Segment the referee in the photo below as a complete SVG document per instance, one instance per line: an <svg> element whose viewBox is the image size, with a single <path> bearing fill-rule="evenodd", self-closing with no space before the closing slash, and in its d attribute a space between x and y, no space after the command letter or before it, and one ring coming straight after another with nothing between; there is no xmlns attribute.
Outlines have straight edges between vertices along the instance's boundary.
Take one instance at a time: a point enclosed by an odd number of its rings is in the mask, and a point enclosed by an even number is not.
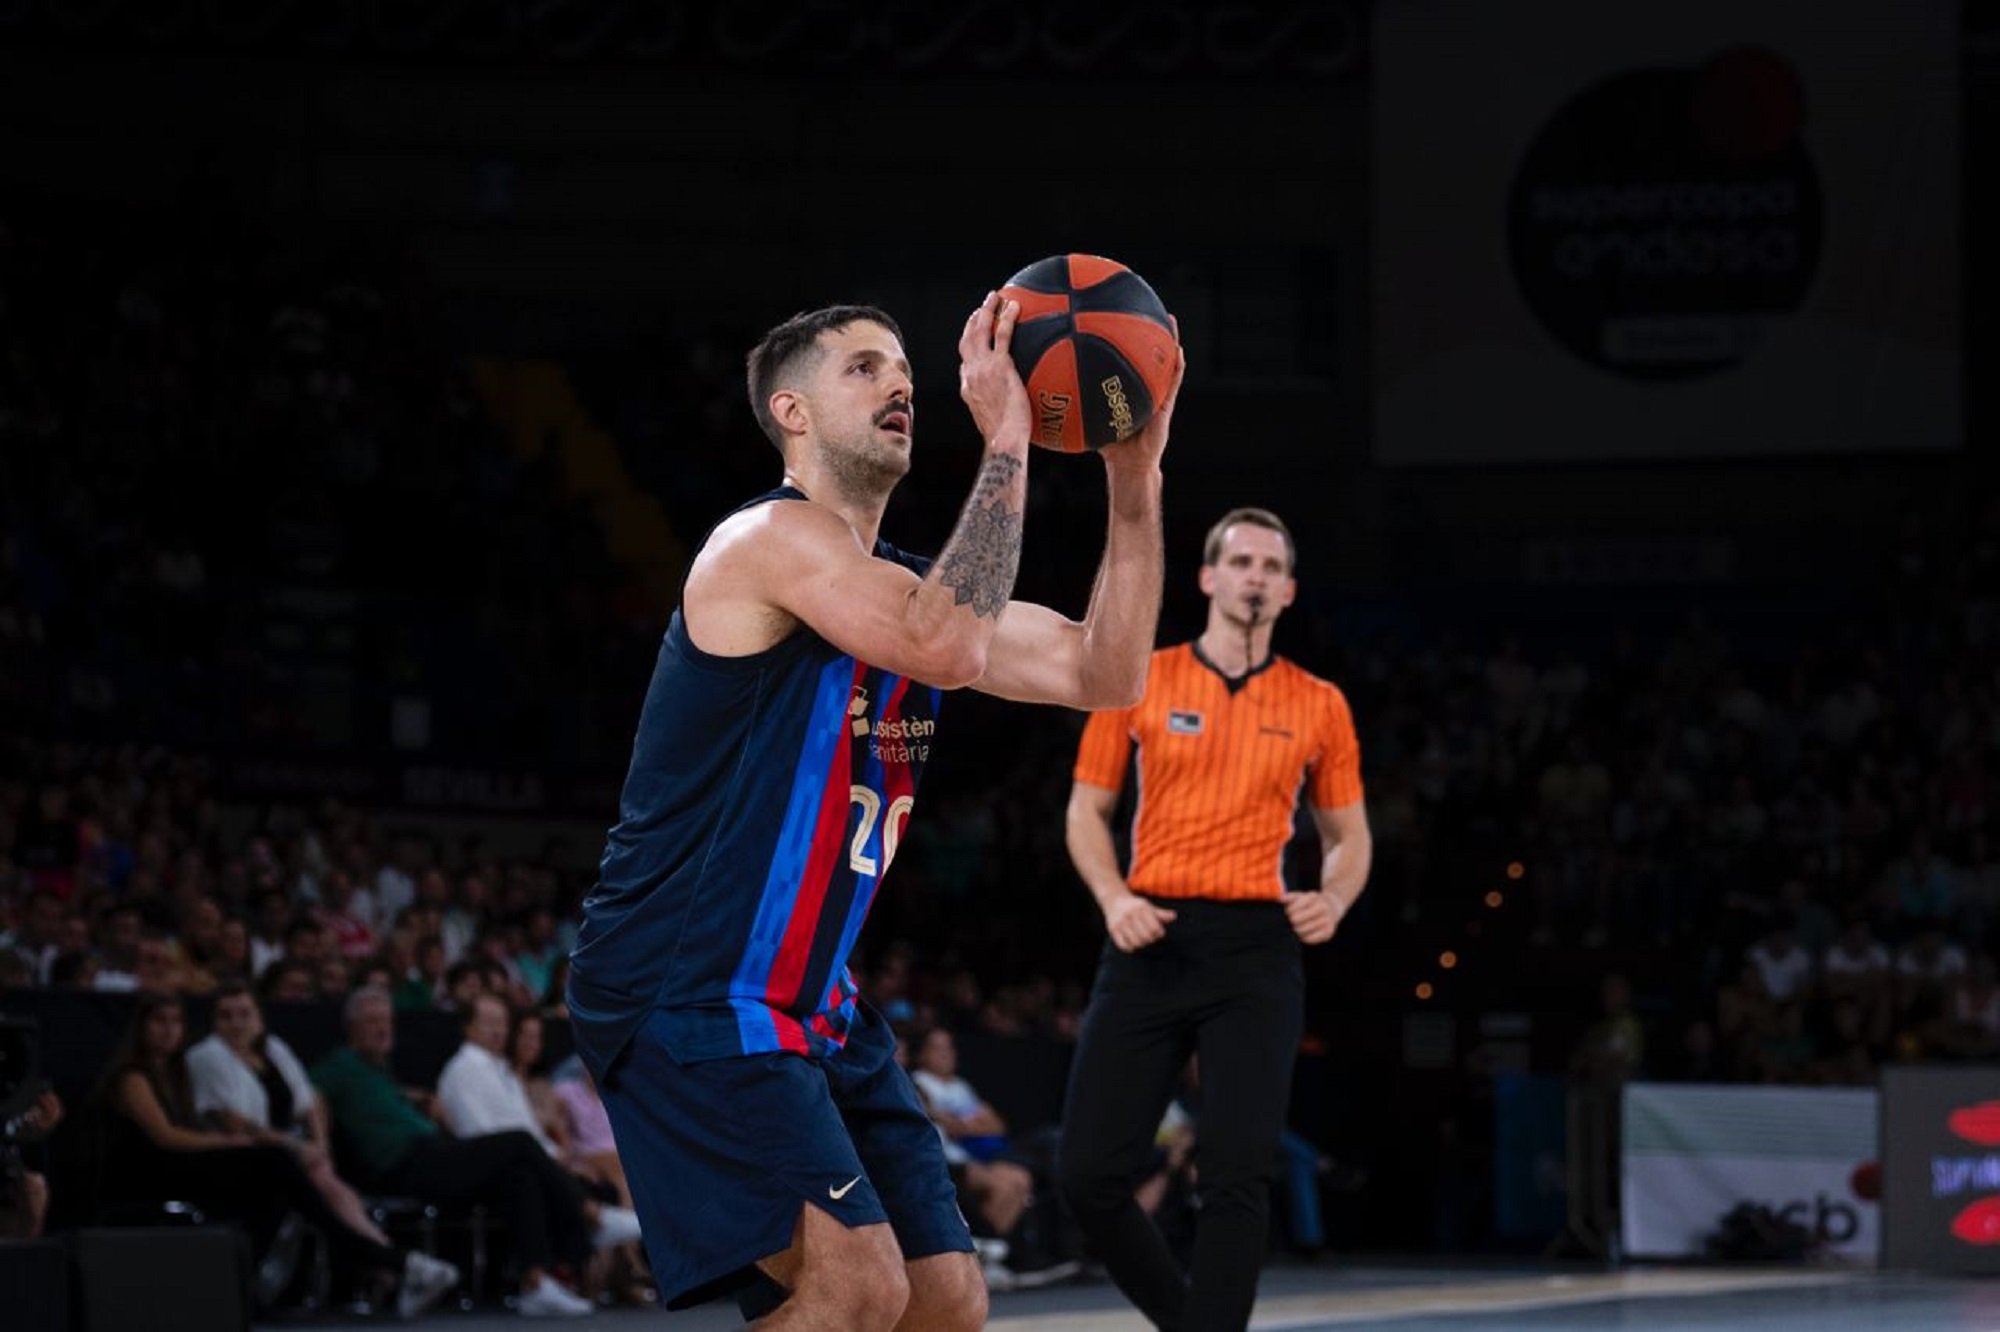
<svg viewBox="0 0 2000 1332"><path fill-rule="evenodd" d="M1295 546L1282 520L1264 509L1235 509L1207 534L1199 583L1210 603L1206 629L1196 641L1153 653L1145 697L1133 707L1093 714L1083 734L1067 816L1067 844L1074 863L1104 914L1109 937L1084 1022L1068 1091L1059 1158L1060 1183L1085 1232L1119 1288L1163 1332L1239 1332L1248 1325L1266 1240L1269 1177L1275 1167L1303 1016L1302 944L1326 943L1363 889L1371 859L1355 727L1342 691L1270 652L1272 623L1295 596ZM1199 1121L1198 1216L1191 1271L1184 1271L1132 1195L1149 1161L1156 1127L1190 1054L1199 1054L1203 1098ZM1319 892L1287 893L1282 884L1282 857L1301 792L1309 801L1323 847ZM1135 747L1139 790L1130 874L1120 874L1110 822Z"/></svg>

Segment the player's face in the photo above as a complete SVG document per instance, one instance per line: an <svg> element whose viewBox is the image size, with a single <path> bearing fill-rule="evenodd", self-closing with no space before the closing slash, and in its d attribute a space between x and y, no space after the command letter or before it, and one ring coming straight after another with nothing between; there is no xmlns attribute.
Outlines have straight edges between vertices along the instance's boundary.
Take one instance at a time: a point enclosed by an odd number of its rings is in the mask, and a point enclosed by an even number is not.
<svg viewBox="0 0 2000 1332"><path fill-rule="evenodd" d="M818 335L823 354L806 389L815 445L824 464L840 479L863 494L886 489L909 470L914 424L913 387L909 365L900 342L889 329L871 321L859 321Z"/></svg>
<svg viewBox="0 0 2000 1332"><path fill-rule="evenodd" d="M1199 585L1217 611L1232 624L1249 624L1251 597L1260 601L1255 621L1268 624L1293 601L1296 589L1284 536L1275 530L1249 523L1236 523L1225 529L1216 562L1202 566Z"/></svg>

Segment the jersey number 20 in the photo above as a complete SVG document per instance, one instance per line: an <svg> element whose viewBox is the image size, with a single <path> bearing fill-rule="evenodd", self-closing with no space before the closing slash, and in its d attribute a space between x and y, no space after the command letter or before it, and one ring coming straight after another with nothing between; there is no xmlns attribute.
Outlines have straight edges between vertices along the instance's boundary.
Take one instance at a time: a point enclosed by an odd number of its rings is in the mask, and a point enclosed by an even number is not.
<svg viewBox="0 0 2000 1332"><path fill-rule="evenodd" d="M850 788L850 801L860 806L860 815L851 844L850 866L857 874L877 876L886 872L895 855L914 803L912 795L899 796L889 803L882 831L882 862L878 869L876 861L866 854L865 848L883 811L881 794L871 788L856 784Z"/></svg>

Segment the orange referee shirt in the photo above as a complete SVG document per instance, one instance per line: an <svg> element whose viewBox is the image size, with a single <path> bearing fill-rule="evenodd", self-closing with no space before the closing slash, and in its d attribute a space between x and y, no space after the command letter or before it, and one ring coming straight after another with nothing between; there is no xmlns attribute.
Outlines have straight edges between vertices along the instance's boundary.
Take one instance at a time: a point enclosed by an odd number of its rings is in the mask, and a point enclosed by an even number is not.
<svg viewBox="0 0 2000 1332"><path fill-rule="evenodd" d="M1236 689L1188 643L1153 653L1145 698L1132 708L1093 713L1085 727L1074 772L1076 781L1113 790L1121 790L1134 745L1138 755L1138 802L1128 883L1137 892L1167 898L1276 899L1283 890L1282 853L1293 832L1293 816L1302 791L1314 806L1333 810L1362 800L1359 747L1349 706L1339 688L1274 655Z"/></svg>

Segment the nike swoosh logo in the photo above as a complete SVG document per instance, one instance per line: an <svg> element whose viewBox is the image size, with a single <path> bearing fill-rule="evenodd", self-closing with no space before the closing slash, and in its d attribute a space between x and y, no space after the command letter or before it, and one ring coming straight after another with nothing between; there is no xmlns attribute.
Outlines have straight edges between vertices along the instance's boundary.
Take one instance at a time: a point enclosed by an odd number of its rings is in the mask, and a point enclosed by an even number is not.
<svg viewBox="0 0 2000 1332"><path fill-rule="evenodd" d="M846 1195L859 1181L861 1177L857 1176L846 1184L838 1188L829 1187L829 1196L836 1201L843 1199Z"/></svg>

